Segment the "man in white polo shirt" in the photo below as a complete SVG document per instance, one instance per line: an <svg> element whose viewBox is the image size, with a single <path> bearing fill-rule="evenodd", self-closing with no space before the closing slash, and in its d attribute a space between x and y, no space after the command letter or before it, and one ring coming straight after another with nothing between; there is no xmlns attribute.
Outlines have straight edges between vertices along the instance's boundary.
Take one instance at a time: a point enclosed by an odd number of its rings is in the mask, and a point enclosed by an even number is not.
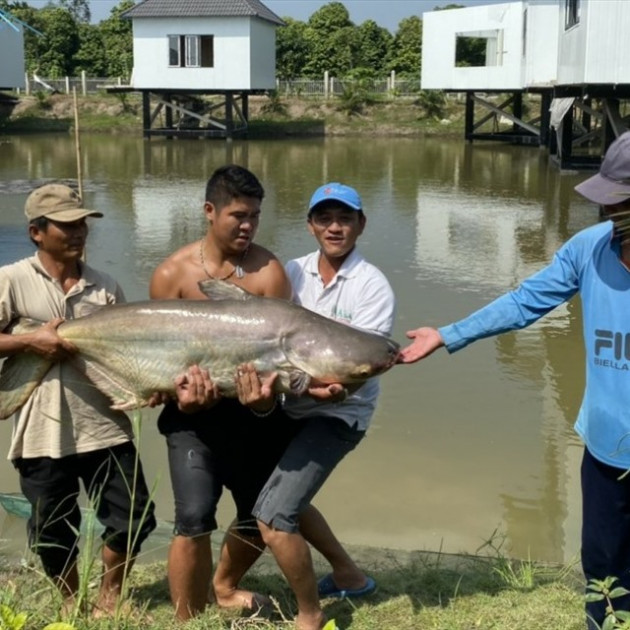
<svg viewBox="0 0 630 630"><path fill-rule="evenodd" d="M310 503L334 468L363 438L375 409L379 388L378 379L371 379L351 394L339 384L309 389L310 396L287 397L285 411L302 425L260 494L253 512L265 542L270 548L296 596L298 607L296 623L299 630L316 630L324 626L325 618L319 603L319 597L353 597L367 595L375 589L375 581L362 572L337 541L322 516ZM302 306L332 319L372 332L389 336L393 327L395 304L393 291L382 272L363 258L355 245L367 224L360 197L354 189L341 183L329 183L317 189L310 200L307 222L309 230L318 242L319 250L290 262L285 266L293 288L294 300ZM332 565L333 571L317 583L307 541L320 551Z"/></svg>

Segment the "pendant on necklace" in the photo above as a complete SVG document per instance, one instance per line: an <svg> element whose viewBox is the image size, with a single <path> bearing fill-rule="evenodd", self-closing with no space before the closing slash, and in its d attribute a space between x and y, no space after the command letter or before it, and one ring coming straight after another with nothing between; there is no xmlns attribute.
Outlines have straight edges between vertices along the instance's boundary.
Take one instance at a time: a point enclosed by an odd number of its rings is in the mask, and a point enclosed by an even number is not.
<svg viewBox="0 0 630 630"><path fill-rule="evenodd" d="M243 270L241 266L240 265L236 265L235 268L235 274L238 279L242 279L244 276L245 275Z"/></svg>

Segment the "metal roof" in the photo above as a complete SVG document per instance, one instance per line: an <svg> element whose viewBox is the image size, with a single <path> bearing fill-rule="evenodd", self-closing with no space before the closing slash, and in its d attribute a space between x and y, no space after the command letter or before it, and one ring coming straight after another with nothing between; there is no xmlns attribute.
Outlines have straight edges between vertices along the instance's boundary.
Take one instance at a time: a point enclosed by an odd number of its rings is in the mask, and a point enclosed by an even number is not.
<svg viewBox="0 0 630 630"><path fill-rule="evenodd" d="M123 16L127 18L178 17L192 17L196 18L209 17L256 17L280 25L285 25L282 20L259 0L143 0L134 7L124 12Z"/></svg>

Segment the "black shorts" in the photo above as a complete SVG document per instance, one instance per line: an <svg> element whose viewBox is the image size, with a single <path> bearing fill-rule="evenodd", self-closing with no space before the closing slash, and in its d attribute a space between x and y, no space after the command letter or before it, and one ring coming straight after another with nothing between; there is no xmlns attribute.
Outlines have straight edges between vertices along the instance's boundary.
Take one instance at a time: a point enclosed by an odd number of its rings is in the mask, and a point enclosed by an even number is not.
<svg viewBox="0 0 630 630"><path fill-rule="evenodd" d="M27 524L30 546L40 557L47 575L58 576L75 561L78 551L78 534L81 522L81 512L77 501L81 480L95 510L97 519L105 527L101 537L109 548L118 553L138 553L144 541L156 525L154 510L134 443L127 442L110 448L55 459L47 457L33 458L18 458L13 462L20 474L20 488L31 504L32 514Z"/></svg>
<svg viewBox="0 0 630 630"><path fill-rule="evenodd" d="M289 418L280 407L267 417L257 417L235 399L222 399L211 409L194 414L183 414L174 403L167 404L158 419L159 431L166 436L171 480L175 504L175 534L191 537L210 532L217 528L216 509L224 486L230 490L237 509L238 527L243 534L259 535L252 512L257 497L296 431L299 423Z"/></svg>

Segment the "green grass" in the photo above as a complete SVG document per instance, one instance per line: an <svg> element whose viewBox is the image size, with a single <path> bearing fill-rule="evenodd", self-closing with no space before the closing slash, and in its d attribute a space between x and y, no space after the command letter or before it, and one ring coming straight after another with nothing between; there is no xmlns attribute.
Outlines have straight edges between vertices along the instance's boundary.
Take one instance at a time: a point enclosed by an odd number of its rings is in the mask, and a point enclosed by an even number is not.
<svg viewBox="0 0 630 630"><path fill-rule="evenodd" d="M341 99L304 99L275 96L271 98L258 97L250 99L250 110L248 138L273 138L291 136L358 135L399 135L416 136L428 134L461 134L463 127L463 104L454 103L445 108L443 121L430 115L418 100L400 99L393 101L370 99L358 107ZM39 92L37 96L23 97L19 105L11 111L0 114L0 133L20 133L61 131L70 132L74 126L74 107L72 95L43 95ZM141 102L137 94L117 96L104 93L78 98L80 132L142 134Z"/></svg>
<svg viewBox="0 0 630 630"><path fill-rule="evenodd" d="M415 553L403 554L380 551L373 554L373 566L367 567L378 583L377 593L360 600L323 600L324 609L328 617L334 618L340 630L477 630L584 630L584 621L582 583L574 569L536 565L529 561L510 562L510 571L506 574L506 558ZM129 614L126 607L118 618L96 621L79 614L73 621L75 630L91 629L156 630L183 627L174 620L168 592L165 562L135 566L128 581L134 612ZM194 630L293 628L291 620L295 610L293 596L266 553L262 565L245 578L245 587L271 595L276 605L273 620L243 617L236 613L219 611L211 605L201 617L187 623L184 627ZM0 602L16 614L25 612L27 619L24 630L40 629L58 619L57 593L40 574L36 563L0 573ZM95 575L90 584L92 599L96 594L99 578Z"/></svg>

